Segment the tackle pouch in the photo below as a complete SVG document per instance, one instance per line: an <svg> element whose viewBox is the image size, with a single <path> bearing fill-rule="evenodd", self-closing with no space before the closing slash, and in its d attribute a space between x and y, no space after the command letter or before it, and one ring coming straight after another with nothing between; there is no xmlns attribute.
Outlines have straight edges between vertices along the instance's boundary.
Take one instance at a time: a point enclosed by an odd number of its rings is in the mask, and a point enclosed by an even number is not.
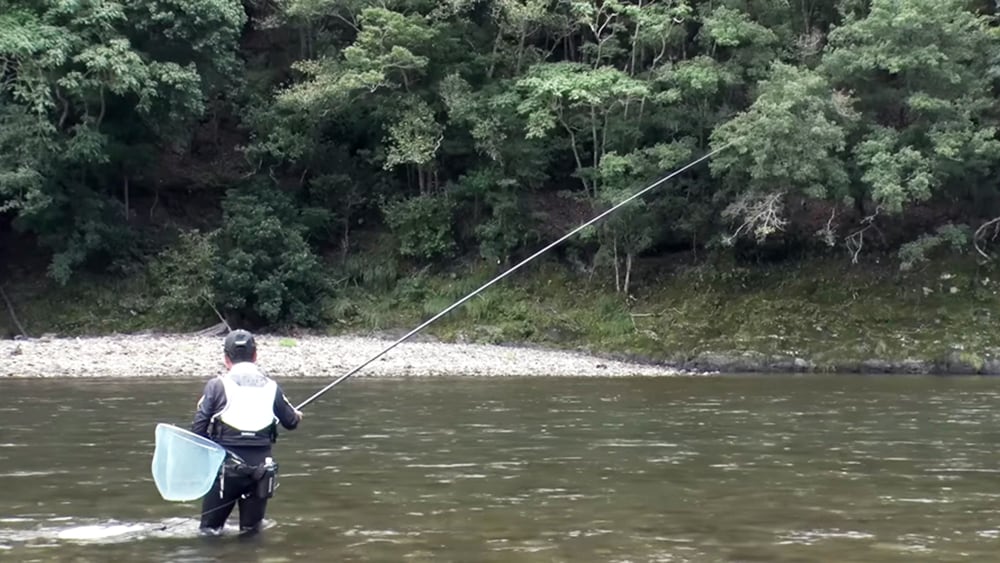
<svg viewBox="0 0 1000 563"><path fill-rule="evenodd" d="M277 488L277 480L278 464L269 457L264 465L258 467L263 470L261 476L256 483L255 497L262 499L267 499L273 497L275 489Z"/></svg>
<svg viewBox="0 0 1000 563"><path fill-rule="evenodd" d="M223 465L222 470L226 477L249 477L252 481L251 490L246 493L247 497L251 495L257 498L266 499L271 498L278 485L277 480L278 464L269 456L262 465L249 465L237 459L230 459ZM220 487L220 497L223 491Z"/></svg>

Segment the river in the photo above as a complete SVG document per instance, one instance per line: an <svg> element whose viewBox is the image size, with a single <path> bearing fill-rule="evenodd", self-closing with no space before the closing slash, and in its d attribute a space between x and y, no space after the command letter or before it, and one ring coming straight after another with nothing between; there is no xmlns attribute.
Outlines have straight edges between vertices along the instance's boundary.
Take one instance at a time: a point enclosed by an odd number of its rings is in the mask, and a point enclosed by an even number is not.
<svg viewBox="0 0 1000 563"><path fill-rule="evenodd" d="M189 379L7 379L0 382L0 560L21 561L434 561L559 562L602 561L850 561L992 561L1000 534L1000 483L995 449L1000 435L1000 378L967 377L781 375L608 378L359 378L346 382L309 406L301 429L282 433L276 446L281 484L269 507L266 529L256 538L240 539L230 528L221 539L197 536L198 503L169 503L160 498L149 475L155 422L187 425L204 381ZM282 382L294 403L326 383L313 378Z"/></svg>

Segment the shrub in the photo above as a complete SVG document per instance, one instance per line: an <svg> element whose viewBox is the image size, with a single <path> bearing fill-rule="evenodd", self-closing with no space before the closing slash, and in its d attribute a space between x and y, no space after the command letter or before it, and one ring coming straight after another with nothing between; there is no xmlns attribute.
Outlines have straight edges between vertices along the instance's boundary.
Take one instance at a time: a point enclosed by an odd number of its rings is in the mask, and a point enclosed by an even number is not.
<svg viewBox="0 0 1000 563"><path fill-rule="evenodd" d="M454 234L452 230L454 203L445 193L437 195L422 195L385 204L382 208L387 223L399 241L399 252L403 256L427 260L452 255L456 248Z"/></svg>
<svg viewBox="0 0 1000 563"><path fill-rule="evenodd" d="M160 309L174 318L191 318L195 311L209 311L216 303L216 292L214 287L213 274L218 257L214 233L203 234L196 230L182 233L175 244L159 254L150 266L150 274L159 294L157 304Z"/></svg>
<svg viewBox="0 0 1000 563"><path fill-rule="evenodd" d="M219 234L218 244L219 260L216 267L215 280L219 301L226 309L239 314L251 322L262 320L274 324L314 324L319 320L320 302L327 285L320 271L320 262L304 240L304 228L289 198L275 188L256 186L248 188L230 190L223 204L224 222Z"/></svg>

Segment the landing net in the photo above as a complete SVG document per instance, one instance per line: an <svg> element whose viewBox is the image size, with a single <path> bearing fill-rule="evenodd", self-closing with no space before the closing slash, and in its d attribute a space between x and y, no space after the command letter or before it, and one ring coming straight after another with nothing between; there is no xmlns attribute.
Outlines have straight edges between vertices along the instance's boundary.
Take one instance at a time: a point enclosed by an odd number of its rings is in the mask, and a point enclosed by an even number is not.
<svg viewBox="0 0 1000 563"><path fill-rule="evenodd" d="M169 424L158 423L155 430L155 446L152 463L152 473L155 484L162 497L169 501L191 501L202 497L208 492L218 475L220 467L226 456L226 450L212 441L186 430Z"/></svg>

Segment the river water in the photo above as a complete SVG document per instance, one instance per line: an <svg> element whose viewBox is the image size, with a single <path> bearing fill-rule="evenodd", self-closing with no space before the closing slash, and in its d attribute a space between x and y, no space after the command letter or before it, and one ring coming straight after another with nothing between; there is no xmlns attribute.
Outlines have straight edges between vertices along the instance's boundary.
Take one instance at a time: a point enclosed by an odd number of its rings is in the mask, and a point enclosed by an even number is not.
<svg viewBox="0 0 1000 563"><path fill-rule="evenodd" d="M660 561L995 561L1000 531L1000 483L996 447L1000 433L1000 378L818 376L695 376L660 378L354 379L309 406L301 429L281 435L275 451L281 467L279 489L268 510L267 528L256 538L240 539L231 528L221 539L196 536L198 504L162 501L149 476L155 422L187 425L204 381L188 379L96 380L6 379L0 386L0 561L494 561L501 562ZM282 382L294 403L326 382L298 379Z"/></svg>

